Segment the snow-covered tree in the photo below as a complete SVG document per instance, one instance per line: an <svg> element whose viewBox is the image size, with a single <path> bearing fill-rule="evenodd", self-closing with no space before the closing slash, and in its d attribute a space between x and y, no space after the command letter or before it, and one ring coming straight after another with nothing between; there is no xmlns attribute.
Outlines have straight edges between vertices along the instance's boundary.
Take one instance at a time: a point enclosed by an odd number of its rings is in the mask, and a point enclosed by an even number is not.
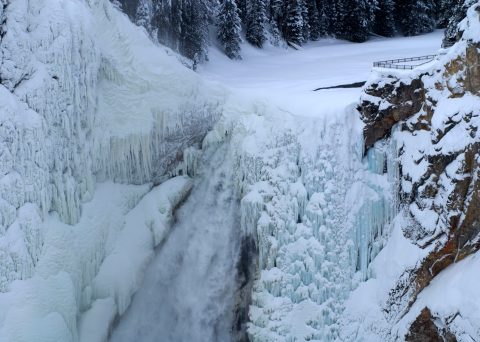
<svg viewBox="0 0 480 342"><path fill-rule="evenodd" d="M369 36L369 12L367 6L367 2L364 0L346 0L345 13L343 24L343 32L342 37L348 40L355 42L363 42L367 40Z"/></svg>
<svg viewBox="0 0 480 342"><path fill-rule="evenodd" d="M328 5L328 0L316 0L319 18L319 28L320 36L325 36L331 33L329 29L330 21L330 19L327 14L329 12Z"/></svg>
<svg viewBox="0 0 480 342"><path fill-rule="evenodd" d="M330 11L327 15L329 16L330 20L330 25L329 29L331 34L338 37L342 37L344 34L344 23L346 12L346 5L344 0L329 0Z"/></svg>
<svg viewBox="0 0 480 342"><path fill-rule="evenodd" d="M267 21L265 0L249 0L247 8L246 31L246 38L248 42L257 47L261 48L266 40L266 29Z"/></svg>
<svg viewBox="0 0 480 342"><path fill-rule="evenodd" d="M394 0L382 0L378 2L375 14L374 25L373 29L375 33L385 37L390 37L394 36L395 32L395 19L394 15L395 9L395 5Z"/></svg>
<svg viewBox="0 0 480 342"><path fill-rule="evenodd" d="M309 31L309 39L312 40L318 40L323 34L321 25L320 21L320 17L317 5L317 1L315 0L307 0L308 17Z"/></svg>
<svg viewBox="0 0 480 342"><path fill-rule="evenodd" d="M171 20L172 14L172 7L170 1L164 0L155 0L153 3L155 13L152 20L152 27L155 27L156 31L156 37L159 42L165 45L173 48L172 44L173 40L171 36L171 30L172 24Z"/></svg>
<svg viewBox="0 0 480 342"><path fill-rule="evenodd" d="M182 16L182 35L180 45L180 52L194 61L194 69L198 63L208 59L208 46L209 26L211 10L208 5L207 0L185 0Z"/></svg>
<svg viewBox="0 0 480 342"><path fill-rule="evenodd" d="M478 0L456 0L456 3L453 8L445 33L442 46L448 46L456 42L457 38L458 28L458 24L465 18L468 8L474 4Z"/></svg>
<svg viewBox="0 0 480 342"><path fill-rule="evenodd" d="M240 19L241 17L242 22L246 23L247 9L247 4L248 0L235 0L239 13Z"/></svg>
<svg viewBox="0 0 480 342"><path fill-rule="evenodd" d="M367 40L371 31L384 36L393 36L397 30L406 35L414 35L432 31L437 24L440 28L447 26L445 41L454 41L457 33L457 24L464 17L466 9L476 0L233 0L237 6L237 12L241 22L238 27L243 30L248 42L257 47L262 47L268 38L274 45L279 45L282 39L289 42L301 44L309 40L315 40L327 35L359 42ZM209 42L209 29L213 24L228 30L224 22L220 23L222 16L213 13L213 9L223 10L217 4L218 0L116 0L135 23L145 27L153 39L192 59L196 63L206 59ZM228 55L233 56L235 48L229 49ZM220 42L227 52L225 42L219 37Z"/></svg>
<svg viewBox="0 0 480 342"><path fill-rule="evenodd" d="M238 13L238 9L235 0L224 0L219 9L217 20L218 29L217 36L220 43L224 49L226 55L232 59L240 59L240 48L241 38L240 34L241 30L241 21Z"/></svg>
<svg viewBox="0 0 480 342"><path fill-rule="evenodd" d="M456 7L459 2L458 0L436 0L437 27L441 28L445 28L448 26L450 19L456 14L454 14Z"/></svg>
<svg viewBox="0 0 480 342"><path fill-rule="evenodd" d="M398 0L397 5L397 10L398 22L401 30L404 35L409 36L430 32L435 28L435 5L433 0Z"/></svg>
<svg viewBox="0 0 480 342"><path fill-rule="evenodd" d="M303 36L303 40L304 42L309 40L310 38L310 33L309 16L307 4L306 2L309 0L299 0L299 5L301 10L302 16L302 21L303 25L302 28Z"/></svg>
<svg viewBox="0 0 480 342"><path fill-rule="evenodd" d="M271 35L271 41L273 45L278 46L283 37L281 31L284 9L284 0L270 0L269 5L267 9L268 22L270 35Z"/></svg>
<svg viewBox="0 0 480 342"><path fill-rule="evenodd" d="M289 42L297 44L302 44L304 41L304 22L302 11L302 0L286 0L286 6L284 28L285 39Z"/></svg>
<svg viewBox="0 0 480 342"><path fill-rule="evenodd" d="M142 26L146 28L148 32L152 32L152 19L154 11L153 10L153 5L151 0L140 0L138 4L137 10L136 13L136 24L140 26Z"/></svg>

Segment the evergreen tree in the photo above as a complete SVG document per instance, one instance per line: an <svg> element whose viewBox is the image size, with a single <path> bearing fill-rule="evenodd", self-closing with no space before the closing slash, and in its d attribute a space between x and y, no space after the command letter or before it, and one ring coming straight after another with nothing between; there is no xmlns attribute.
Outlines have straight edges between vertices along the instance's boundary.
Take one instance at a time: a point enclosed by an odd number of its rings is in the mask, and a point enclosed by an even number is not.
<svg viewBox="0 0 480 342"><path fill-rule="evenodd" d="M246 36L247 41L253 45L257 47L261 48L266 40L266 27L267 21L266 12L266 8L264 0L249 0L247 8Z"/></svg>
<svg viewBox="0 0 480 342"><path fill-rule="evenodd" d="M344 36L345 31L345 26L344 26L346 18L346 14L345 1L343 0L331 0L331 4L333 13L331 19L331 33L335 36L340 38Z"/></svg>
<svg viewBox="0 0 480 342"><path fill-rule="evenodd" d="M385 37L390 37L394 36L395 32L395 22L394 17L395 5L394 0L383 0L378 2L378 6L375 13L374 26L373 30L375 33Z"/></svg>
<svg viewBox="0 0 480 342"><path fill-rule="evenodd" d="M355 42L363 42L367 40L369 36L369 25L368 10L366 1L362 0L347 0L345 10L345 15L343 25L344 31L342 37L348 40Z"/></svg>
<svg viewBox="0 0 480 342"><path fill-rule="evenodd" d="M374 32L383 36L393 36L397 28L405 35L414 35L432 31L435 26L446 27L445 44L455 41L457 34L457 23L464 18L467 9L476 0L248 0L222 0L222 6L218 7L220 14L214 14L213 9L218 0L110 0L117 1L134 22L145 27L154 40L168 46L193 60L195 64L207 58L209 26L215 23L218 27L218 38L228 57L235 58L239 55L239 47L242 26L249 43L261 48L269 36L273 44L278 45L282 38L288 42L301 44L309 40L316 40L323 36L329 35L358 42L368 40L369 33ZM237 5L236 17L225 9L233 3Z"/></svg>
<svg viewBox="0 0 480 342"><path fill-rule="evenodd" d="M282 37L281 32L282 23L284 14L284 0L270 0L270 4L268 14L269 21L270 31L272 38L272 43L277 46L279 45Z"/></svg>
<svg viewBox="0 0 480 342"><path fill-rule="evenodd" d="M240 47L241 39L240 35L241 27L241 21L238 12L237 6L234 0L224 0L220 7L217 19L218 31L217 36L219 41L224 49L226 55L232 59L240 59Z"/></svg>
<svg viewBox="0 0 480 342"><path fill-rule="evenodd" d="M442 44L444 47L449 46L455 43L457 39L458 31L458 25L466 16L467 11L469 7L473 5L477 0L457 0L453 8L452 14L449 20L447 27L445 31L444 38Z"/></svg>
<svg viewBox="0 0 480 342"><path fill-rule="evenodd" d="M284 27L285 36L284 38L289 42L299 45L303 43L304 39L304 27L302 11L301 0L286 0L286 6Z"/></svg>
<svg viewBox="0 0 480 342"><path fill-rule="evenodd" d="M247 4L248 0L236 0L236 4L239 12L239 15L243 23L246 23L247 13Z"/></svg>
<svg viewBox="0 0 480 342"><path fill-rule="evenodd" d="M307 4L306 1L308 0L299 0L300 12L301 10L302 16L302 28L303 42L309 41L310 37L310 33L309 16Z"/></svg>
<svg viewBox="0 0 480 342"><path fill-rule="evenodd" d="M399 20L398 23L403 34L407 36L412 36L433 31L435 27L435 5L432 0L398 0L397 5L397 11Z"/></svg>
<svg viewBox="0 0 480 342"><path fill-rule="evenodd" d="M208 59L208 36L209 32L208 27L210 20L209 16L212 12L208 5L207 0L185 0L184 2L182 26L182 34L180 44L180 52L194 62L194 68L196 68L197 64Z"/></svg>
<svg viewBox="0 0 480 342"><path fill-rule="evenodd" d="M306 0L308 1L307 5L308 13L308 20L309 28L310 32L309 39L314 40L318 40L323 34L323 32L321 32L321 27L319 14L316 0Z"/></svg>
<svg viewBox="0 0 480 342"><path fill-rule="evenodd" d="M164 0L156 0L154 3L155 12L152 26L154 26L156 30L156 37L160 43L170 47L172 42L171 33L171 20L172 10L171 6L170 1Z"/></svg>
<svg viewBox="0 0 480 342"><path fill-rule="evenodd" d="M329 29L330 21L329 17L327 15L328 11L327 6L327 0L316 0L318 12L319 20L319 30L320 36L325 36L331 33Z"/></svg>
<svg viewBox="0 0 480 342"><path fill-rule="evenodd" d="M140 0L137 7L135 23L140 26L143 26L150 34L152 31L152 19L154 11L152 1L150 0Z"/></svg>
<svg viewBox="0 0 480 342"><path fill-rule="evenodd" d="M436 3L436 13L437 27L440 28L446 28L448 25L450 20L455 14L455 9L459 2L458 0L437 0Z"/></svg>
<svg viewBox="0 0 480 342"><path fill-rule="evenodd" d="M336 6L336 0L321 0L323 4L322 5L325 15L326 20L327 18L326 25L326 30L329 35L335 35L336 30L336 26L335 24L337 19Z"/></svg>

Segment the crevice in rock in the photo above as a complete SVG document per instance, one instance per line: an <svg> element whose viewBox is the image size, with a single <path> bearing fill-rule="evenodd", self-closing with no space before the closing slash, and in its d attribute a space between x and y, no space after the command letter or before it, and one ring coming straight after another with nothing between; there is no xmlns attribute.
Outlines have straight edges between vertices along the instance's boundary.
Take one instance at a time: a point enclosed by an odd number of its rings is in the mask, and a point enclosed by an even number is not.
<svg viewBox="0 0 480 342"><path fill-rule="evenodd" d="M255 239L249 235L242 238L240 246L240 251L237 266L237 285L238 285L235 296L234 317L232 324L232 340L236 342L244 342L249 341L247 330L247 325L249 318L249 309L252 299L253 286L258 270L258 248Z"/></svg>

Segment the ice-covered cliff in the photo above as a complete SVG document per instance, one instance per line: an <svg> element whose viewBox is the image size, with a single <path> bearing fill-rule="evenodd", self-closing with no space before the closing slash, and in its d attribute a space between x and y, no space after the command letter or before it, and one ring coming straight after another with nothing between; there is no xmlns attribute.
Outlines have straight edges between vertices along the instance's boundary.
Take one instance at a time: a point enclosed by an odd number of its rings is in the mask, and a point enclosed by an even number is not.
<svg viewBox="0 0 480 342"><path fill-rule="evenodd" d="M219 115L225 94L222 90L204 84L198 76L179 63L174 53L151 43L145 33L105 0L80 1L76 0L6 0L1 2L0 75L0 308L0 341L78 340L77 318L86 310L97 314L94 323L105 323L106 328L115 315L125 310L132 294L139 285L141 270L149 259L154 248L166 235L174 208L188 192L192 182L185 178L179 178L150 191L152 187L167 179L169 175L181 174L184 168L182 152L186 147L200 143ZM123 271L112 274L108 264L122 267Z"/></svg>
<svg viewBox="0 0 480 342"><path fill-rule="evenodd" d="M342 336L345 340L474 341L480 337L479 312L480 299L476 286L478 282L480 223L480 137L478 129L480 124L480 44L480 3L469 8L468 16L460 25L461 39L435 61L415 71L394 73L377 70L367 84L360 107L364 124L365 144L367 148L382 144L386 136L398 146L399 180L398 185L400 212L387 246L373 262L372 269L375 276L351 295L344 324L348 328Z"/></svg>
<svg viewBox="0 0 480 342"><path fill-rule="evenodd" d="M237 289L229 280L227 297L235 304L233 328L241 339L247 334L252 341L385 341L417 338L426 331L465 342L479 337L478 294L475 291L478 271L479 13L474 6L463 23L463 39L436 61L412 72L387 73L376 69L367 84L360 105L335 106L341 109L322 117L302 117L267 101L233 95L220 86L205 82L181 64L173 52L150 42L146 34L106 0L0 0L0 341L106 341L113 323L128 308L132 296L141 286L144 270L154 254L154 248L166 239L173 221L173 212L196 184L194 200L209 199L205 204L187 203L185 209L208 211L210 206L221 204L206 221L209 224L218 220L223 226L215 227L223 237L240 236L244 243L233 241L231 246L241 249L237 254L224 247L218 250L233 258L228 265L236 264ZM218 292L199 301L203 306L190 310L187 304L175 309L201 313L203 307L210 307L205 299L222 297L218 293L226 290L214 285L210 290ZM198 245L186 259L216 257L216 253L205 256ZM214 236L199 246L212 249L218 242ZM191 287L183 274L176 291ZM205 219L205 213L192 213L190 220ZM197 337L199 341L215 336L215 331ZM220 229L240 229L240 234L230 234ZM228 217L222 217L222 206L230 210ZM229 334L229 322L219 325ZM183 325L173 325L173 332L183 329ZM194 328L202 331L202 319Z"/></svg>

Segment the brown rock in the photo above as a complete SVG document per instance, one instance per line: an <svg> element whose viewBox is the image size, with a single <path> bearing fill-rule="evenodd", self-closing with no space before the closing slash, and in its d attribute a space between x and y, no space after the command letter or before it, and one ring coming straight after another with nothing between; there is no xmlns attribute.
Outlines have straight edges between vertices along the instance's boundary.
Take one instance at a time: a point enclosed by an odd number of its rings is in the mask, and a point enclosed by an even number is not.
<svg viewBox="0 0 480 342"><path fill-rule="evenodd" d="M423 83L420 78L413 80L410 84L406 84L400 81L389 83L380 88L375 84L366 90L367 94L381 99L388 102L390 105L386 110L380 110L378 106L370 102L364 101L359 108L362 118L366 125L364 131L365 148L367 149L373 146L375 142L390 135L392 127L399 122L407 119L420 111L425 101L425 91Z"/></svg>
<svg viewBox="0 0 480 342"><path fill-rule="evenodd" d="M425 307L420 314L412 324L408 333L405 337L405 341L410 342L437 342L441 341L446 342L456 342L457 340L455 336L447 330L441 329L434 324L434 319L429 308Z"/></svg>

